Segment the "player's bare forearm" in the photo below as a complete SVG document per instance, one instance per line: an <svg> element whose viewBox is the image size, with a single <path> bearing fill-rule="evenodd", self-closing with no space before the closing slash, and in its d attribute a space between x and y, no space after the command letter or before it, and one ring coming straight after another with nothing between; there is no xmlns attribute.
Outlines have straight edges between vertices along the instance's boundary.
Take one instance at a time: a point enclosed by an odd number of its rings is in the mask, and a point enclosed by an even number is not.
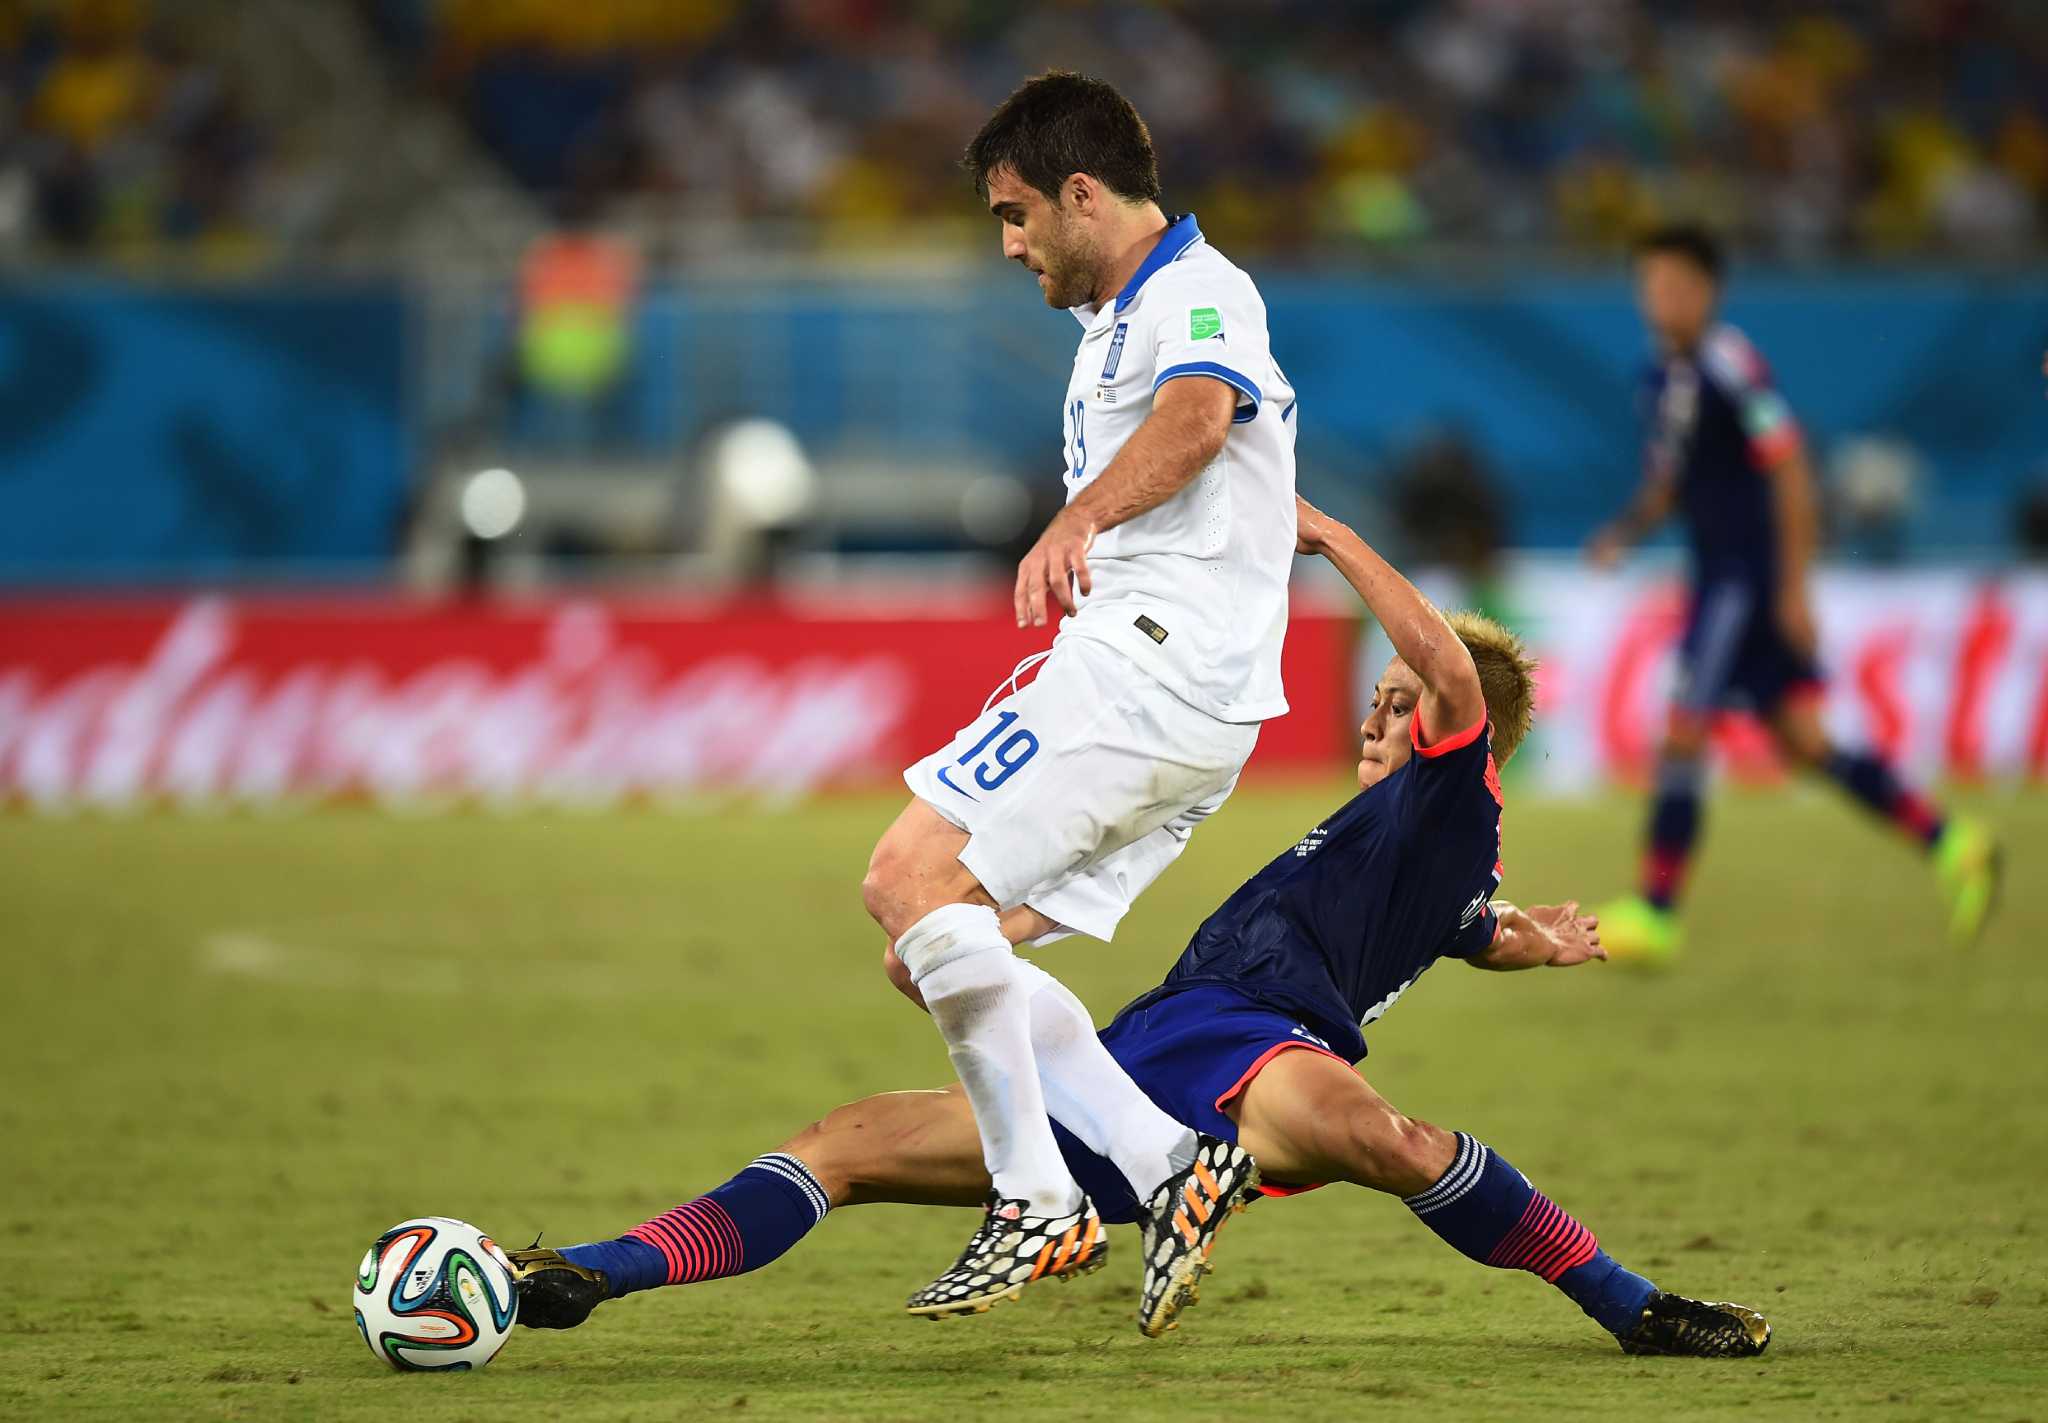
<svg viewBox="0 0 2048 1423"><path fill-rule="evenodd" d="M1777 539L1778 572L1777 615L1783 632L1794 645L1811 654L1815 640L1815 630L1808 600L1808 580L1817 540L1817 509L1813 474L1803 447L1796 446L1772 465L1765 476L1771 480Z"/></svg>
<svg viewBox="0 0 2048 1423"><path fill-rule="evenodd" d="M1396 653L1425 686L1424 725L1438 735L1460 732L1484 715L1485 705L1478 674L1469 652L1434 605L1353 530L1298 497L1297 502L1297 547L1299 552L1320 554L1343 574L1385 632Z"/></svg>
<svg viewBox="0 0 2048 1423"><path fill-rule="evenodd" d="M1152 413L1136 430L1101 475L1078 494L1063 512L1100 533L1156 508L1188 485L1222 450L1230 428L1238 392L1222 382L1204 377L1186 377L1165 383L1156 394Z"/></svg>
<svg viewBox="0 0 2048 1423"><path fill-rule="evenodd" d="M1504 901L1493 902L1499 926L1492 946L1468 960L1475 967L1499 971L1511 971L1545 966L1565 967L1608 956L1599 941L1597 916L1582 914L1576 900L1553 906L1537 906L1524 910Z"/></svg>
<svg viewBox="0 0 2048 1423"><path fill-rule="evenodd" d="M1809 571L1817 539L1817 521L1814 479L1804 448L1795 448L1772 466L1767 476L1772 480L1774 509L1776 517L1781 579L1788 582L1796 578L1802 582Z"/></svg>
<svg viewBox="0 0 2048 1423"><path fill-rule="evenodd" d="M1594 535L1589 550L1596 564L1612 564L1629 548L1642 541L1669 517L1676 502L1676 481L1661 464L1652 464L1645 472L1643 481L1630 502L1619 515Z"/></svg>
<svg viewBox="0 0 2048 1423"><path fill-rule="evenodd" d="M1219 455L1228 434L1236 398L1234 388L1206 377L1187 377L1168 382L1157 393L1151 415L1133 433L1109 465L1055 517L1020 564L1012 601L1019 627L1045 625L1055 602L1070 615L1078 610L1078 599L1093 591L1086 555L1095 536L1166 502L1186 486Z"/></svg>

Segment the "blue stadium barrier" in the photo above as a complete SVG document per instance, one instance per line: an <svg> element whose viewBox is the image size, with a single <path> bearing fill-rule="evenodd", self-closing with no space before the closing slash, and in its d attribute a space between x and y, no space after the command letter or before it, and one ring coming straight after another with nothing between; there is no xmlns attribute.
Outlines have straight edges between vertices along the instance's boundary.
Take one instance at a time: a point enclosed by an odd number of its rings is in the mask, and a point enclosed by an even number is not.
<svg viewBox="0 0 2048 1423"><path fill-rule="evenodd" d="M374 578L390 565L410 493L445 440L513 455L550 437L534 402L501 399L511 367L511 297L498 287L415 316L398 286L172 290L44 282L0 289L0 582L196 579L301 567ZM1513 544L1569 548L1626 496L1636 472L1635 382L1645 345L1620 278L1368 279L1278 275L1265 278L1276 352L1299 391L1303 477L1312 490L1372 495L1406 452L1432 432L1458 431L1480 451L1502 489ZM931 282L808 280L658 284L640 304L631 374L602 417L601 440L680 461L709 422L746 413L784 420L814 449L958 457L1050 479L1061 466L1057 404L1078 329L1068 315L1039 308L1027 283L993 276ZM1852 434L1894 435L1920 451L1931 474L1909 534L1911 548L1999 556L2013 549L2015 501L2048 472L2048 409L2038 365L2048 330L2048 279L1941 275L1739 278L1728 313L1756 339L1821 451Z"/></svg>
<svg viewBox="0 0 2048 1423"><path fill-rule="evenodd" d="M227 576L252 565L319 567L326 575L382 568L395 547L414 459L404 408L405 307L396 287L181 291L45 281L0 290L0 581L50 583Z"/></svg>

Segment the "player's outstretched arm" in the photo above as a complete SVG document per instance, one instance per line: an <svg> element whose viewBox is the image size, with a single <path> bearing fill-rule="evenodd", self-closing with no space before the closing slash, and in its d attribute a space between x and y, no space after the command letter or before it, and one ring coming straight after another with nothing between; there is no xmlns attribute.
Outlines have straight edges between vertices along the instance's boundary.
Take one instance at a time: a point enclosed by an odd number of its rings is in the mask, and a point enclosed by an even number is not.
<svg viewBox="0 0 2048 1423"><path fill-rule="evenodd" d="M1547 966L1564 967L1608 957L1599 940L1597 917L1581 913L1577 900L1554 906L1535 906L1525 910L1499 899L1492 904L1499 924L1494 941L1485 951L1468 959L1474 967L1505 971Z"/></svg>
<svg viewBox="0 0 2048 1423"><path fill-rule="evenodd" d="M1606 568L1616 564L1627 550L1643 540L1670 516L1676 502L1676 479L1667 459L1654 454L1646 466L1643 480L1632 500L1619 516L1595 532L1588 542L1587 555L1596 566Z"/></svg>
<svg viewBox="0 0 2048 1423"><path fill-rule="evenodd" d="M1297 497L1297 550L1322 555L1345 576L1387 635L1395 651L1423 684L1422 725L1434 736L1456 734L1480 720L1486 711L1480 680L1470 654L1438 610L1354 530Z"/></svg>
<svg viewBox="0 0 2048 1423"><path fill-rule="evenodd" d="M1813 656L1818 639L1808 596L1808 576L1817 541L1817 504L1814 475L1802 443L1793 439L1786 450L1766 466L1765 477L1771 480L1779 559L1776 615L1783 635L1804 654Z"/></svg>
<svg viewBox="0 0 2048 1423"><path fill-rule="evenodd" d="M1093 590L1086 555L1094 536L1159 506L1191 482L1223 450L1238 397L1235 388L1212 378L1191 376L1168 381L1155 394L1152 412L1128 439L1108 466L1059 513L1020 564L1014 592L1014 608L1019 626L1044 626L1055 602L1069 614L1077 612L1076 586L1083 597Z"/></svg>

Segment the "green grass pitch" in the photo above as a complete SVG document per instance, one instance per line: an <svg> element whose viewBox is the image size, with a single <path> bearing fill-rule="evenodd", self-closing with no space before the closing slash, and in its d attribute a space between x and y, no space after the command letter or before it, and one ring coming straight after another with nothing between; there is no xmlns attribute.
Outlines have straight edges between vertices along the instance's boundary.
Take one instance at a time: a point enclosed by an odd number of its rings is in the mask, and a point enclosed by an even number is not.
<svg viewBox="0 0 2048 1423"><path fill-rule="evenodd" d="M1736 1364L1627 1359L1564 1299L1529 1276L1478 1269L1442 1246L1393 1201L1347 1187L1257 1207L1225 1238L1205 1301L1160 1343L1135 1332L1136 1261L1127 1243L1107 1271L972 1319L928 1325L897 1310L965 1240L967 1214L896 1207L846 1210L765 1273L628 1299L571 1334L522 1333L478 1376L396 1376L372 1361L351 1324L348 1286L367 1241L401 1217L454 1213L516 1243L610 1235L710 1185L842 1099L947 1078L936 1033L884 986L856 882L894 798L837 799L789 812L254 817L0 818L0 1415L25 1418L1144 1419L1404 1417L2048 1417L2048 967L2039 938L2048 797L1981 801L2009 838L2012 871L2005 914L1972 956L1945 948L1929 876L1907 851L1826 796L1808 793L1718 802L1696 886L1690 957L1662 978L1602 966L1500 977L1439 964L1373 1032L1369 1076L1397 1105L1489 1140L1587 1223L1619 1258L1677 1290L1760 1305L1778 1330L1765 1360ZM1332 788L1241 794L1133 915L1116 947L1059 946L1046 961L1104 1017L1161 973L1201 913L1341 795ZM1505 894L1526 901L1604 897L1627 881L1640 812L1633 801L1527 806L1510 801Z"/></svg>

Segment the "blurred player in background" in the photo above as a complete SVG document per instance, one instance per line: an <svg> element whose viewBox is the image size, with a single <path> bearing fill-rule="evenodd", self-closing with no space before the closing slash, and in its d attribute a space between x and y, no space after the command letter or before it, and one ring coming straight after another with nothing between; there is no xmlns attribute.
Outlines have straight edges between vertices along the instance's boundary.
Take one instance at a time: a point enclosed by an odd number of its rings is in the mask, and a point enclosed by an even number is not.
<svg viewBox="0 0 2048 1423"><path fill-rule="evenodd" d="M1068 614L1049 652L1028 661L951 742L905 772L913 799L877 844L863 887L865 903L929 1007L972 1105L993 1184L987 1217L955 1265L908 1302L913 1314L977 1313L1037 1280L1097 1268L1108 1250L1097 1212L1065 1166L1046 1117L1048 1100L1072 1130L1114 1162L1147 1206L1141 1328L1163 1331L1257 1168L1239 1147L1197 1134L1159 1110L1096 1042L1089 1013L1061 984L1017 961L998 915L1028 904L1046 920L1041 939L1082 932L1107 940L1132 900L1176 857L1194 827L1228 797L1266 719L1286 712L1279 666L1294 540L1294 394L1269 353L1264 305L1249 277L1205 242L1193 216L1166 217L1149 133L1135 109L1107 83L1054 71L1027 82L994 112L964 160L1001 231L1002 253L1034 274L1047 305L1072 311L1084 330L1063 402L1067 504L1021 563L1013 595L1018 626L1044 626L1056 605Z"/></svg>
<svg viewBox="0 0 2048 1423"><path fill-rule="evenodd" d="M1977 939L1995 903L2000 856L1989 830L1963 817L1946 815L1871 751L1835 746L1822 726L1817 640L1808 587L1817 523L1815 483L1799 427L1758 352L1738 329L1717 319L1724 261L1717 242L1702 229L1681 224L1649 233L1637 247L1638 304L1659 350L1645 389L1651 425L1643 488L1621 517L1594 536L1589 553L1606 567L1676 510L1687 524L1693 583L1677 683L1657 772L1640 892L1601 909L1606 944L1616 960L1669 961L1683 944L1677 904L1699 834L1708 734L1716 712L1741 707L1764 719L1788 762L1819 772L1927 851L1948 907L1950 936L1963 945Z"/></svg>
<svg viewBox="0 0 2048 1423"><path fill-rule="evenodd" d="M1376 686L1356 773L1362 792L1270 862L1203 923L1163 983L1128 1006L1088 1047L1109 1053L1165 1111L1248 1148L1263 1165L1267 1194L1286 1195L1338 1180L1399 1196L1426 1227L1478 1264L1530 1272L1559 1288L1631 1353L1748 1358L1768 1346L1770 1326L1755 1310L1664 1293L1608 1256L1591 1233L1484 1142L1403 1115L1352 1068L1367 1052L1361 1028L1377 1021L1440 956L1496 971L1579 964L1603 956L1595 921L1570 904L1521 910L1491 897L1499 885L1502 805L1496 763L1511 756L1531 726L1534 667L1513 635L1480 616L1444 617L1353 531L1303 504L1299 545L1329 559L1361 594L1397 651ZM609 1297L759 1269L787 1251L837 1205L886 1202L971 1205L990 1187L972 1117L957 1089L882 1094L840 1108L710 1192L609 1243L511 1252L521 1277L521 1322L540 1328L573 1328ZM1063 1130L1065 1157L1110 1222L1141 1219L1143 1200L1117 1166ZM1054 927L1041 911L1026 906L1004 915L1005 932L1022 942ZM1072 1040L1048 1044L1041 1066L1083 1049Z"/></svg>

